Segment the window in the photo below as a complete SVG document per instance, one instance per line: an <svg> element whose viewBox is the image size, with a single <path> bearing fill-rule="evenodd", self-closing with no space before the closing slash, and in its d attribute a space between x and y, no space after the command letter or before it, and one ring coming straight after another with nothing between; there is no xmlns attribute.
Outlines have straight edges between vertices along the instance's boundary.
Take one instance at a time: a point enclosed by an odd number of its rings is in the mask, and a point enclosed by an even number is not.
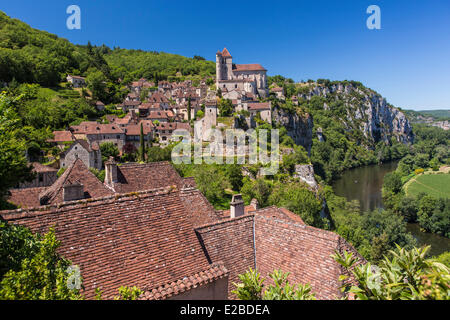
<svg viewBox="0 0 450 320"><path fill-rule="evenodd" d="M38 177L39 181L39 182L43 182L44 178L43 179L43 174L39 173Z"/></svg>

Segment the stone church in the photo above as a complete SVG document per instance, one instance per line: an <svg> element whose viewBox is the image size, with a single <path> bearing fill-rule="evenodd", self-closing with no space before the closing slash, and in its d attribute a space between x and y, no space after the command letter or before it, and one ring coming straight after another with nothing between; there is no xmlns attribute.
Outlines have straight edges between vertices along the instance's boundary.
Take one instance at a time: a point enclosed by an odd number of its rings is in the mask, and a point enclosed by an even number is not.
<svg viewBox="0 0 450 320"><path fill-rule="evenodd" d="M216 85L218 89L220 88L222 92L239 91L254 94L264 98L268 95L267 77L266 72L268 71L259 64L234 64L232 57L228 50L225 47L222 52L218 51L216 54Z"/></svg>

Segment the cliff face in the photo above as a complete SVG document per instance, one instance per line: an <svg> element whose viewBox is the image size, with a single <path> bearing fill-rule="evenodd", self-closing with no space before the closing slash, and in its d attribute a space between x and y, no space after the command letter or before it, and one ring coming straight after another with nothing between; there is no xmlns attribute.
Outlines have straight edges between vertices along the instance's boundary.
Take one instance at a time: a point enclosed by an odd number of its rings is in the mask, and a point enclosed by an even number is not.
<svg viewBox="0 0 450 320"><path fill-rule="evenodd" d="M296 144L303 146L309 153L312 143L313 131L313 120L311 116L307 114L303 116L301 116L296 113L292 113L284 110L280 108L274 108L272 112L272 121L280 125L285 127L289 136L293 139Z"/></svg>
<svg viewBox="0 0 450 320"><path fill-rule="evenodd" d="M375 143L382 141L388 142L392 136L399 142L404 143L412 143L414 138L411 125L403 112L387 103L385 98L372 90L364 87L356 83L345 82L329 85L321 85L317 84L307 87L299 97L310 101L314 96L323 97L326 101L323 106L324 110L329 110L335 102L342 102L345 109L346 114L339 118L344 122L349 130L356 125L362 132L367 139Z"/></svg>

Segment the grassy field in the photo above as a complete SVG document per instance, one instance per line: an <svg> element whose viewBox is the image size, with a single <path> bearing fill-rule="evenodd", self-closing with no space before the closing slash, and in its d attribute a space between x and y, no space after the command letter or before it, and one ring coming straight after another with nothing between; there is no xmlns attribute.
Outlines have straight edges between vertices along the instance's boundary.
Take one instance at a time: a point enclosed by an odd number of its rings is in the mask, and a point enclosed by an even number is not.
<svg viewBox="0 0 450 320"><path fill-rule="evenodd" d="M409 196L417 196L420 192L424 192L428 194L437 198L450 198L450 174L422 174L410 180L405 187L406 194Z"/></svg>

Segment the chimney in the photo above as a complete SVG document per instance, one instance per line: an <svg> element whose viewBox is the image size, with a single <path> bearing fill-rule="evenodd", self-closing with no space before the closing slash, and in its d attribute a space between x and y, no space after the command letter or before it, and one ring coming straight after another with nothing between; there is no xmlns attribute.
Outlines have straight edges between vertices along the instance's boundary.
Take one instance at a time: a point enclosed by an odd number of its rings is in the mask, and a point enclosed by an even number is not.
<svg viewBox="0 0 450 320"><path fill-rule="evenodd" d="M78 182L73 183L69 182L63 186L63 200L64 202L84 199L84 185Z"/></svg>
<svg viewBox="0 0 450 320"><path fill-rule="evenodd" d="M109 186L113 187L113 184L118 182L117 168L117 164L114 159L113 157L110 157L108 161L105 164L105 184Z"/></svg>
<svg viewBox="0 0 450 320"><path fill-rule="evenodd" d="M232 201L230 204L230 218L240 217L240 216L244 215L244 203L241 194L240 194L233 195L232 200Z"/></svg>
<svg viewBox="0 0 450 320"><path fill-rule="evenodd" d="M260 209L259 208L259 205L258 200L254 198L253 200L252 198L250 205L256 210Z"/></svg>

